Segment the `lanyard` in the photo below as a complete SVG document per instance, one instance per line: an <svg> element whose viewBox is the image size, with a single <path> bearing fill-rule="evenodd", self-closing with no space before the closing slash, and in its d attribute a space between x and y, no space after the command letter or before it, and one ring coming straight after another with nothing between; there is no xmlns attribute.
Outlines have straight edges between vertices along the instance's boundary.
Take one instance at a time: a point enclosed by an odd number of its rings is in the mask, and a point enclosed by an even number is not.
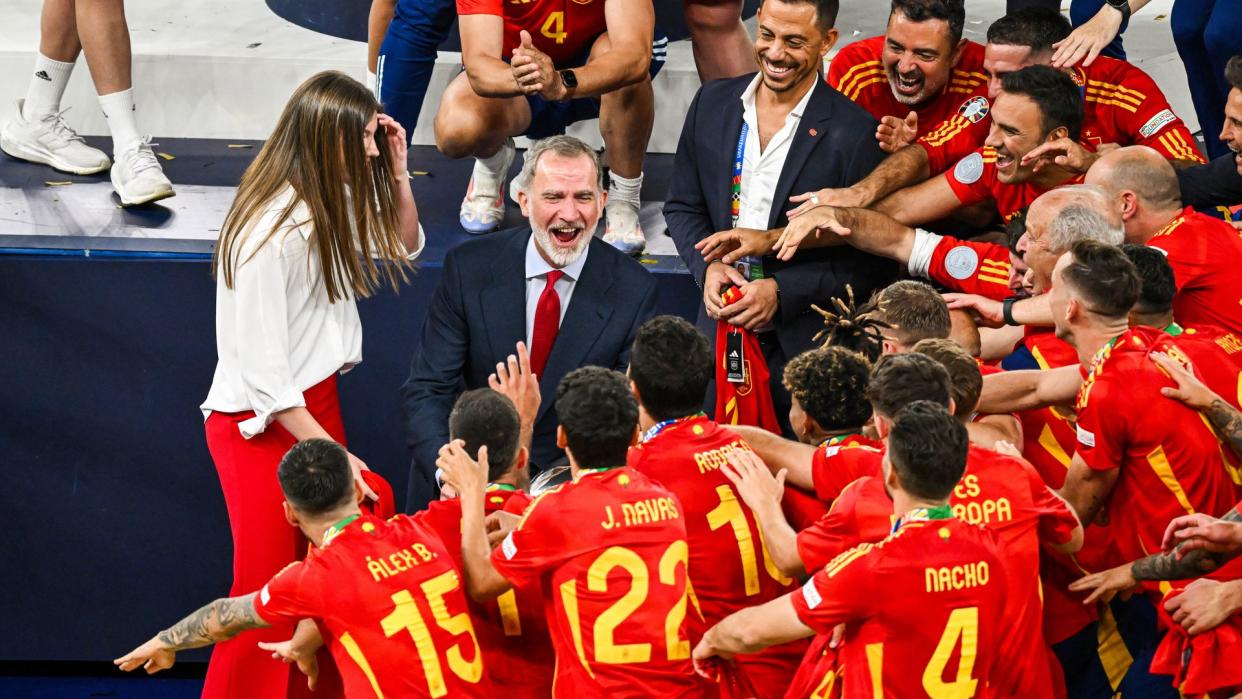
<svg viewBox="0 0 1242 699"><path fill-rule="evenodd" d="M518 489L514 486L509 484L497 483L489 483L486 488L486 492L501 491L505 491L512 492Z"/></svg>
<svg viewBox="0 0 1242 699"><path fill-rule="evenodd" d="M731 184L731 226L736 229L740 216L740 200L745 148L750 126L743 119L735 152ZM764 278L762 261L761 257L747 256L737 261L735 265L748 280L755 280Z"/></svg>
<svg viewBox="0 0 1242 699"><path fill-rule="evenodd" d="M360 517L359 513L347 517L328 528L324 533L322 546L326 547L329 543L342 533L344 529Z"/></svg>
<svg viewBox="0 0 1242 699"><path fill-rule="evenodd" d="M1163 329L1163 331L1167 334L1174 337L1181 335L1184 331L1182 327L1175 322Z"/></svg>
<svg viewBox="0 0 1242 699"><path fill-rule="evenodd" d="M949 519L953 517L952 508L948 505L944 505L930 508L917 508L910 511L896 521L893 526L892 532L895 533L905 524L912 522Z"/></svg>
<svg viewBox="0 0 1242 699"><path fill-rule="evenodd" d="M643 442L647 442L660 434L667 428L676 424L707 416L701 411L689 416L662 421L654 425L645 432L643 436Z"/></svg>
<svg viewBox="0 0 1242 699"><path fill-rule="evenodd" d="M820 447L830 447L839 445L851 438L861 436L861 433L847 433L831 436L821 442Z"/></svg>

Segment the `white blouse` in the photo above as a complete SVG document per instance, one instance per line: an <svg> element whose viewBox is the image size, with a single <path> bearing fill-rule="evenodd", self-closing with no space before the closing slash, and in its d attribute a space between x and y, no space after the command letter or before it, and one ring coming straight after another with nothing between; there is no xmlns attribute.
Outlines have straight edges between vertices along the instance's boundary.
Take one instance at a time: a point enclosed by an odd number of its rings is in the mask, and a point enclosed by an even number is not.
<svg viewBox="0 0 1242 699"><path fill-rule="evenodd" d="M322 279L318 255L312 255L309 241L312 231L307 207L301 203L270 239L263 243L265 231L270 230L295 193L290 188L274 199L242 244L232 290L225 286L222 273L217 277L216 328L218 361L209 393L201 408L205 420L213 410L228 413L255 411L255 416L238 424L241 434L247 439L263 432L280 410L305 406L303 392L337 372L344 373L362 361L362 331L354 296L330 303ZM412 260L423 250L424 235L420 224L417 249L408 256Z"/></svg>

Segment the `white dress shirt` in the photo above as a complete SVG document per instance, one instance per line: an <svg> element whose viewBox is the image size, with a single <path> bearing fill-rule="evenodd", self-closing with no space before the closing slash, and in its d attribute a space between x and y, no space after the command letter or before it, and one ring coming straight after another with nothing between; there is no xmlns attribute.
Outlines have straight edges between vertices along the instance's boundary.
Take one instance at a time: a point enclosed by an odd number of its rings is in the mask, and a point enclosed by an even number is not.
<svg viewBox="0 0 1242 699"><path fill-rule="evenodd" d="M544 259L537 248L533 232L526 245L525 260L525 292L526 298L525 309L526 346L530 349L538 301L546 286L546 276L549 271L556 269ZM577 281L580 277L590 249L589 243L582 254L571 264L559 270L565 273L555 284L554 288L560 300L560 318L558 322L558 328L566 313Z"/></svg>
<svg viewBox="0 0 1242 699"><path fill-rule="evenodd" d="M740 98L743 106L743 120L749 127L744 151L739 206L739 216L736 227L768 230L773 205L786 206L787 202L774 202L775 191L791 145L810 97L819 84L820 78L813 81L812 86L788 114L783 125L774 135L761 153L758 115L755 103L755 95L762 76L757 74Z"/></svg>
<svg viewBox="0 0 1242 699"><path fill-rule="evenodd" d="M263 239L295 194L290 187L273 200L242 243L232 289L226 287L222 274L217 277L216 326L218 361L209 394L201 407L205 418L213 411L232 413L254 410L256 416L239 424L240 433L247 439L263 432L278 411L305 406L303 392L337 372L345 373L362 360L362 331L354 296L330 303L323 283L319 258L310 247L312 228L308 208L300 203L286 222L265 243ZM408 256L413 260L423 249L424 235L420 225L418 248Z"/></svg>

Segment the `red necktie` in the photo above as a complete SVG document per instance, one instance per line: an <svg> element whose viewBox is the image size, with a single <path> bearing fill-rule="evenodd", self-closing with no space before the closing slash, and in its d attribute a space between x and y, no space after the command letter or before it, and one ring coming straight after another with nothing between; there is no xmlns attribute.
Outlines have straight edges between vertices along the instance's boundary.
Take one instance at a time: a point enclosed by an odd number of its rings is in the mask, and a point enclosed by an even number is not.
<svg viewBox="0 0 1242 699"><path fill-rule="evenodd" d="M555 289L555 283L565 274L561 270L551 270L546 275L546 284L537 304L531 340L531 366L534 373L541 378L545 366L558 332L561 314L560 298Z"/></svg>

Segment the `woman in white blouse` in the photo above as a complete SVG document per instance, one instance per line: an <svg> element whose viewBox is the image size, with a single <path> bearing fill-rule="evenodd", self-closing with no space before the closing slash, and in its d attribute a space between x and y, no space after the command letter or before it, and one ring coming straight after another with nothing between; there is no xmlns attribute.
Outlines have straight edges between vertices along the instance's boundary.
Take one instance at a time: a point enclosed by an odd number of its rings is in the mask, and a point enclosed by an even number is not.
<svg viewBox="0 0 1242 699"><path fill-rule="evenodd" d="M307 542L284 518L277 469L281 457L296 441L321 437L345 443L335 378L361 361L361 328L355 301L386 283L396 289L424 242L406 170L407 137L402 126L380 112L380 105L363 85L338 71L314 75L295 91L273 133L244 175L221 230L214 262L217 286L216 314L218 365L204 405L207 441L226 500L234 545L233 596L256 591L273 575L305 553ZM305 684L290 680L287 667L256 647L257 640L287 640L293 629L266 629L214 648L203 697L282 697ZM367 466L351 454L356 481Z"/></svg>

